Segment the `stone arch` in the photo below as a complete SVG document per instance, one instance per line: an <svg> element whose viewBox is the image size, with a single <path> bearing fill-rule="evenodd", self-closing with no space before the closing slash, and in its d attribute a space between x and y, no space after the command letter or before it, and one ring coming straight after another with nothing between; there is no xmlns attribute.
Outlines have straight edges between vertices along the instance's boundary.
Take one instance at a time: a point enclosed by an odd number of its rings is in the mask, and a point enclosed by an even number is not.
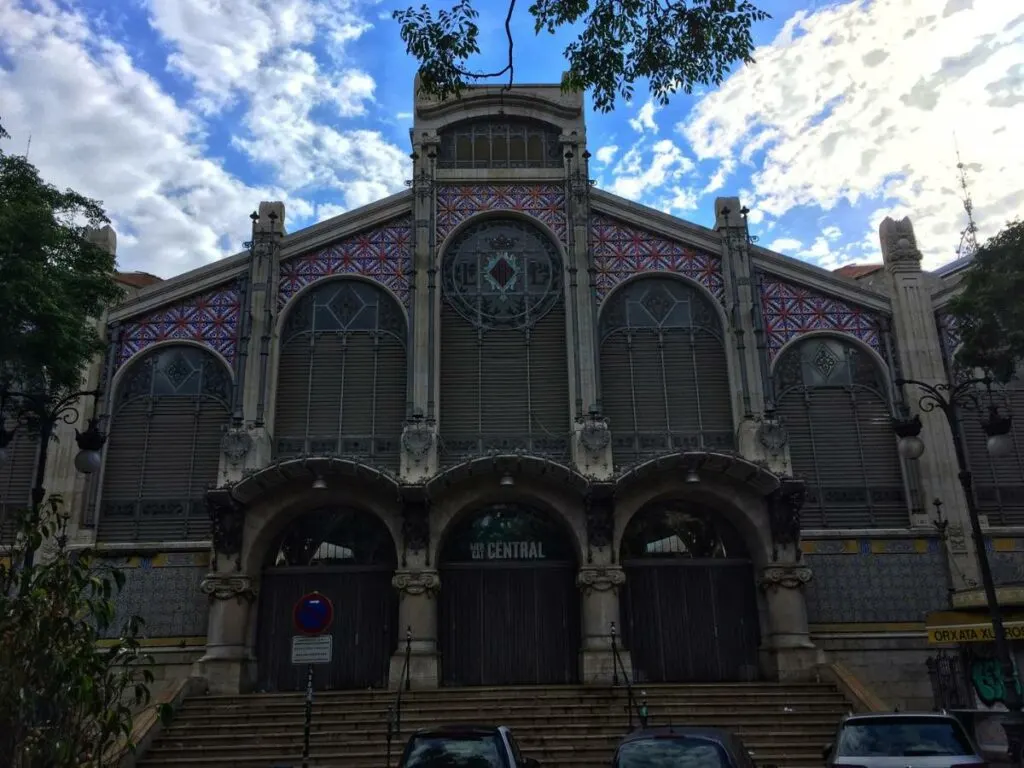
<svg viewBox="0 0 1024 768"><path fill-rule="evenodd" d="M276 458L309 455L348 455L397 469L400 461L400 440L409 394L408 347L408 316L393 292L375 281L356 275L334 275L306 286L289 302L276 330L272 420L275 443L272 449ZM329 370L330 376L316 375Z"/></svg>
<svg viewBox="0 0 1024 768"><path fill-rule="evenodd" d="M305 294L323 286L323 284L332 281L349 280L367 283L387 294L392 301L401 309L403 318L408 324L408 311L396 293L388 286L368 276L356 273L335 273L318 278L304 285L290 297L281 308L275 321L274 330L275 338L279 335L290 313Z"/></svg>
<svg viewBox="0 0 1024 768"><path fill-rule="evenodd" d="M570 453L572 371L568 341L568 305L564 252L549 228L529 217L497 211L474 217L446 240L441 259L441 297L434 316L438 327L440 464L448 466L495 451L520 451L568 462Z"/></svg>
<svg viewBox="0 0 1024 768"><path fill-rule="evenodd" d="M161 343L136 356L120 370L111 392L109 436L100 477L100 498L96 537L102 541L208 540L210 531L204 498L207 488L218 480L223 429L230 423L234 380L231 370L222 357L203 345L192 343Z"/></svg>
<svg viewBox="0 0 1024 768"><path fill-rule="evenodd" d="M889 385L889 390L888 394L890 401L894 399L895 393L890 365L879 352L861 339L852 334L829 329L807 331L793 337L784 343L775 355L769 367L769 376L774 377L776 368L783 356L793 347L816 338L832 338L853 345L870 357L886 379Z"/></svg>
<svg viewBox="0 0 1024 768"><path fill-rule="evenodd" d="M775 408L788 434L788 447L793 474L807 482L807 496L802 512L803 528L900 528L909 526L909 477L897 451L897 439L891 427L892 385L888 367L872 349L847 334L821 333L801 337L796 343L787 344L771 369Z"/></svg>
<svg viewBox="0 0 1024 768"><path fill-rule="evenodd" d="M733 388L735 357L728 342L728 324L720 304L704 286L681 275L659 272L639 274L616 286L602 304L597 326L598 368L602 409L615 436L614 461L617 466L632 464L657 455L690 450L730 450L736 445L737 399Z"/></svg>
<svg viewBox="0 0 1024 768"><path fill-rule="evenodd" d="M222 353L205 343L192 339L165 339L153 343L140 350L133 353L119 364L111 379L110 393L115 392L129 368L150 354L157 352L166 347L187 346L194 347L203 351L220 361L228 372L234 382L234 366L226 359Z"/></svg>

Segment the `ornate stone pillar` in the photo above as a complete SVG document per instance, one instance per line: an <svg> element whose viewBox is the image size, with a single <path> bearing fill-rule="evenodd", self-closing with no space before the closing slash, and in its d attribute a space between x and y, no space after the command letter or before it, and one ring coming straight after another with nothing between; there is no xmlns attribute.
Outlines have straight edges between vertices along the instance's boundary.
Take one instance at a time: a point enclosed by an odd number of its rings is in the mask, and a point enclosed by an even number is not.
<svg viewBox="0 0 1024 768"><path fill-rule="evenodd" d="M577 584L581 591L582 644L580 656L580 669L581 681L585 684L601 684L612 683L614 676L614 661L610 633L612 624L619 625L619 589L625 582L625 574L620 566L609 564L597 565L584 565L578 573ZM619 653L627 670L631 668L628 653L619 645Z"/></svg>
<svg viewBox="0 0 1024 768"><path fill-rule="evenodd" d="M207 680L211 694L238 694L246 688L253 658L247 643L251 605L256 596L250 577L238 572L212 572L205 577L201 584L201 591L209 597L210 605L206 651L198 663L200 674Z"/></svg>
<svg viewBox="0 0 1024 768"><path fill-rule="evenodd" d="M812 579L812 572L809 566L796 562L779 562L763 568L759 581L764 594L768 617L768 635L762 641L763 664L781 681L813 679L815 666L822 660L822 655L810 639L803 587Z"/></svg>
<svg viewBox="0 0 1024 768"><path fill-rule="evenodd" d="M399 643L390 665L389 684L393 689L402 684L408 654L408 673L411 686L415 688L437 688L439 683L439 671L437 645L437 605L436 596L441 586L438 571L428 568L400 568L394 575L392 584L399 593Z"/></svg>

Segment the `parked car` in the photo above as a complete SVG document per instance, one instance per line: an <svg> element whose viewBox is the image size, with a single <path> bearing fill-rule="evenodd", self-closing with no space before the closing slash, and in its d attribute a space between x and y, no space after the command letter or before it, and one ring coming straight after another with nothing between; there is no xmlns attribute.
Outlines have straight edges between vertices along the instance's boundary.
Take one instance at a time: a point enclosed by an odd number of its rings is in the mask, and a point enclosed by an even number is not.
<svg viewBox="0 0 1024 768"><path fill-rule="evenodd" d="M398 768L539 768L540 763L536 760L523 755L510 729L505 726L471 725L448 725L416 731L407 742Z"/></svg>
<svg viewBox="0 0 1024 768"><path fill-rule="evenodd" d="M738 736L726 730L716 728L660 726L639 729L630 733L620 741L613 759L612 768L676 768L681 765L690 768L757 768L754 758ZM764 765L760 768L777 768L774 766Z"/></svg>
<svg viewBox="0 0 1024 768"><path fill-rule="evenodd" d="M834 741L825 747L823 754L828 768L968 768L985 765L986 761L957 718L945 713L873 713L849 716L840 721Z"/></svg>

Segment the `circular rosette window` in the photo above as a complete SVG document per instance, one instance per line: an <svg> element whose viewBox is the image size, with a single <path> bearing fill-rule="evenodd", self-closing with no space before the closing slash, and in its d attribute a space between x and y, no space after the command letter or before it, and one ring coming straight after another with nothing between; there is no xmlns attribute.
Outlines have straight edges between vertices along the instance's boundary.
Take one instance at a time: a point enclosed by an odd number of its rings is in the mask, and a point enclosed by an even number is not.
<svg viewBox="0 0 1024 768"><path fill-rule="evenodd" d="M474 325L482 328L513 327L531 327L546 314L562 297L562 276L559 255L553 243L539 230L525 223L513 221L485 221L467 228L455 238L447 250L442 269L444 296L454 310Z"/></svg>

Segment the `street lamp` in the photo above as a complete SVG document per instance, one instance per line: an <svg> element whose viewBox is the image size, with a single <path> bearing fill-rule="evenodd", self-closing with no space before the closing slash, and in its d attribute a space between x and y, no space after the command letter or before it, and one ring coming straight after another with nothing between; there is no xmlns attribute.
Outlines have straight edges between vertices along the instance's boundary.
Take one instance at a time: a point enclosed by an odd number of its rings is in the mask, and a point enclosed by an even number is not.
<svg viewBox="0 0 1024 768"><path fill-rule="evenodd" d="M37 518L45 495L44 485L49 443L59 423L72 425L79 421L80 415L78 402L84 397L93 397L94 411L101 394L100 390L74 392L62 397L45 394L0 390L0 467L8 460L8 448L19 428L32 428L39 438L39 450L37 455L31 499L33 518ZM84 474L92 474L100 468L102 449L108 437L99 426L99 419L94 416L89 419L85 431L79 431L76 427L76 441L79 451L74 460L75 469ZM31 566L35 555L31 550L26 553L26 566ZM9 420L14 422L10 429L7 425Z"/></svg>
<svg viewBox="0 0 1024 768"><path fill-rule="evenodd" d="M1014 445L1009 434L1012 424L1011 417L1002 415L993 403L992 378L986 377L966 379L954 386L944 383L933 385L913 379L896 379L895 386L915 385L922 393L918 402L920 410L927 413L939 409L945 416L950 428L958 469L958 477L964 494L987 605L992 621L996 652L1001 669L1005 693L1004 704L1014 715L1004 724L1011 756L1015 763L1019 762L1024 741L1024 724L1021 720L1022 700L1016 682L1014 668L986 548L973 489L973 478L968 466L959 427L960 410L982 411L981 426L987 437L987 448L992 457L1006 456ZM920 458L925 447L920 435L922 427L920 416L916 414L910 417L893 417L893 428L899 439L898 448L901 456L912 460ZM982 388L987 401L983 405L978 398Z"/></svg>

